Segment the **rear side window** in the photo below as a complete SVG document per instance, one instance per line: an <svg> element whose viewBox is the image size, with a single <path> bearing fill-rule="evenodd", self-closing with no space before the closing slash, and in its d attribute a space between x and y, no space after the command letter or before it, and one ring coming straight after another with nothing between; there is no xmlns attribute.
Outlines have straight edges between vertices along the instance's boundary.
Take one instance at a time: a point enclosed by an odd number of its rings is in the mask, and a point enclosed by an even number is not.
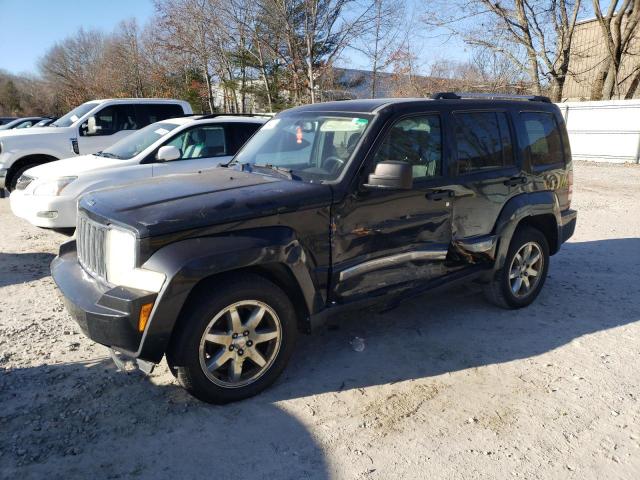
<svg viewBox="0 0 640 480"><path fill-rule="evenodd" d="M454 113L455 125L455 138L457 154L456 165L456 174L467 174L514 165L513 149L510 131L506 114L502 112L460 112Z"/></svg>
<svg viewBox="0 0 640 480"><path fill-rule="evenodd" d="M230 148L229 154L235 154L246 142L262 125L254 123L236 123L230 123L225 125L228 133Z"/></svg>
<svg viewBox="0 0 640 480"><path fill-rule="evenodd" d="M149 124L170 118L180 117L184 116L184 112L181 106L177 104L147 104L138 106L138 117L141 123L141 126L145 126Z"/></svg>
<svg viewBox="0 0 640 480"><path fill-rule="evenodd" d="M556 121L552 114L539 112L524 112L520 114L526 134L525 143L524 147L527 152L531 165L535 166L556 164L564 161L562 145L559 129Z"/></svg>

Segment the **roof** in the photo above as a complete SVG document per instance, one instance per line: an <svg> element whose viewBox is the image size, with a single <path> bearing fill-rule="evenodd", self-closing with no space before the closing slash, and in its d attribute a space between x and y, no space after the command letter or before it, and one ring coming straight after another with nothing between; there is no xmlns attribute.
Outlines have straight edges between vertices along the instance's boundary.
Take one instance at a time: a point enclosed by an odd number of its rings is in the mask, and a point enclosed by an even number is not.
<svg viewBox="0 0 640 480"><path fill-rule="evenodd" d="M119 103L117 102L136 103L180 103L182 104L189 103L183 100L167 98L107 98L103 99L96 99L87 101L86 103L90 103L97 102L97 103L112 102Z"/></svg>
<svg viewBox="0 0 640 480"><path fill-rule="evenodd" d="M257 117L243 116L223 115L208 119L206 115L192 115L188 116L178 117L161 120L156 123L167 122L182 125L195 122L210 123L238 123L236 122L263 124L270 118L255 116Z"/></svg>
<svg viewBox="0 0 640 480"><path fill-rule="evenodd" d="M461 93L460 96L452 92L435 93L431 98L388 98L348 100L319 103L296 107L286 111L294 113L311 111L322 112L338 112L369 113L373 114L385 107L393 105L405 105L410 104L417 105L421 104L425 106L432 102L463 102L467 103L471 102L476 103L510 103L526 101L530 101L550 103L548 98L540 96L530 96L499 94L487 94Z"/></svg>

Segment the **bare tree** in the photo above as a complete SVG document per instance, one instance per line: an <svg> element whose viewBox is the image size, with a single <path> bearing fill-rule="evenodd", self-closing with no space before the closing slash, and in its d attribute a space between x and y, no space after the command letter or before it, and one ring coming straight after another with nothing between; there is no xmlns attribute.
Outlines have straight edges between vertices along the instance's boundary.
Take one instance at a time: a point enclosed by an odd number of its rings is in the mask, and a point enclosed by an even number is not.
<svg viewBox="0 0 640 480"><path fill-rule="evenodd" d="M370 63L371 75L370 95L374 99L378 93L379 73L390 66L396 53L401 46L402 32L406 32L405 11L404 4L391 0L373 0L369 28L362 31L356 38L351 47L364 55Z"/></svg>
<svg viewBox="0 0 640 480"><path fill-rule="evenodd" d="M601 29L603 41L606 46L607 57L605 61L601 63L591 90L591 99L595 100L604 99L611 99L617 92L621 83L619 77L624 56L628 53L631 42L637 32L640 19L640 0L610 0L606 14L603 14L599 0L593 0L593 6L594 12ZM634 92L640 77L636 73L636 78L632 81L631 86Z"/></svg>
<svg viewBox="0 0 640 480"><path fill-rule="evenodd" d="M429 25L440 27L462 38L469 44L488 48L509 58L515 67L528 74L532 91L537 94L542 93L544 80L551 85L551 94L554 100L560 100L568 71L571 45L581 4L581 0L507 0L500 2L493 0L460 0L456 2L448 2L445 9L442 4L430 8L426 20Z"/></svg>

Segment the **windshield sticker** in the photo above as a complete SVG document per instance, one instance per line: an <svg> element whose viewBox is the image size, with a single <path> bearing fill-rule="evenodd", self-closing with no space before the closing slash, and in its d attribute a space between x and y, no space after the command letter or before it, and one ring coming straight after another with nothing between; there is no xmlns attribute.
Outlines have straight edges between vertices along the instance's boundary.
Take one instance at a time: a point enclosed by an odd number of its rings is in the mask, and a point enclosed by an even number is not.
<svg viewBox="0 0 640 480"><path fill-rule="evenodd" d="M158 134L158 135L162 136L168 133L170 131L168 130L163 128L159 128L155 130L154 129L154 133Z"/></svg>
<svg viewBox="0 0 640 480"><path fill-rule="evenodd" d="M368 124L368 120L363 118L353 118L352 121L353 124L360 126L360 127L365 126Z"/></svg>
<svg viewBox="0 0 640 480"><path fill-rule="evenodd" d="M79 117L75 116L77 115L72 115L70 118L72 122L73 122L77 121Z"/></svg>
<svg viewBox="0 0 640 480"><path fill-rule="evenodd" d="M263 125L262 130L268 130L272 129L276 127L280 121L280 119L272 119L265 124Z"/></svg>
<svg viewBox="0 0 640 480"><path fill-rule="evenodd" d="M352 132L361 131L365 127L369 120L363 119L354 119L350 120L346 119L329 119L322 124L319 131L326 132ZM359 123L355 123L354 120L363 120L365 124Z"/></svg>

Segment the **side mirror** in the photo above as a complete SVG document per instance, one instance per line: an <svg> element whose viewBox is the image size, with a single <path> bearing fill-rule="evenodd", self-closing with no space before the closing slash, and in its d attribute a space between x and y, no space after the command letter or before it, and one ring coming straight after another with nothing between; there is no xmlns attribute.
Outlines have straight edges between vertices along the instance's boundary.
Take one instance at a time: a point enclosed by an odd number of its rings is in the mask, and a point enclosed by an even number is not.
<svg viewBox="0 0 640 480"><path fill-rule="evenodd" d="M364 185L366 188L375 189L383 189L406 190L411 189L413 185L412 168L409 163L400 161L385 161L377 163L374 173L369 175L368 183Z"/></svg>
<svg viewBox="0 0 640 480"><path fill-rule="evenodd" d="M181 158L182 154L179 148L171 145L161 146L156 155L156 160L163 162L176 160Z"/></svg>
<svg viewBox="0 0 640 480"><path fill-rule="evenodd" d="M87 124L86 133L88 135L94 135L98 132L99 128L96 123L96 120L94 116L90 116L87 120Z"/></svg>

